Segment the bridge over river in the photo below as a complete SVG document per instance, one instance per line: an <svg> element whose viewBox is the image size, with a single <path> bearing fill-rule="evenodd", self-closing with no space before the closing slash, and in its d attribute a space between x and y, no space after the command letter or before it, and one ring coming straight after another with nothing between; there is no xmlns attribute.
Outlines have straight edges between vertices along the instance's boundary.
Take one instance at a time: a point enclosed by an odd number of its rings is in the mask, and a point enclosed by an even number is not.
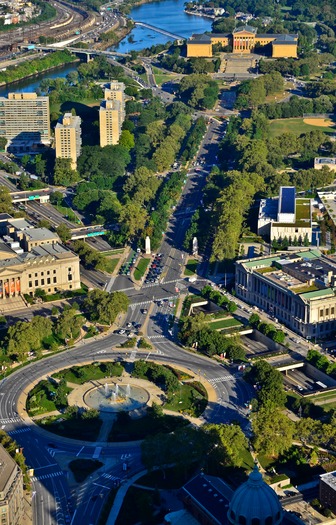
<svg viewBox="0 0 336 525"><path fill-rule="evenodd" d="M172 38L175 40L185 40L186 38L182 36L174 34L161 28L157 27L147 23L135 21L135 25L140 27L144 27L156 32L157 32Z"/></svg>

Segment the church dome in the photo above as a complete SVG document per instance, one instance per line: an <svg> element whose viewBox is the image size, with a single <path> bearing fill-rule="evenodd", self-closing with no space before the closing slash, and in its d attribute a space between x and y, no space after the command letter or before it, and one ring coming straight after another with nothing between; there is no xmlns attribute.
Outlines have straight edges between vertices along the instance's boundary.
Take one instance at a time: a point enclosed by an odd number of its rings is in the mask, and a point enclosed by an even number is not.
<svg viewBox="0 0 336 525"><path fill-rule="evenodd" d="M238 488L234 494L230 503L228 513L228 520L233 525L279 525L282 523L283 513L281 505L275 491L264 482L261 474L256 464L247 481Z"/></svg>

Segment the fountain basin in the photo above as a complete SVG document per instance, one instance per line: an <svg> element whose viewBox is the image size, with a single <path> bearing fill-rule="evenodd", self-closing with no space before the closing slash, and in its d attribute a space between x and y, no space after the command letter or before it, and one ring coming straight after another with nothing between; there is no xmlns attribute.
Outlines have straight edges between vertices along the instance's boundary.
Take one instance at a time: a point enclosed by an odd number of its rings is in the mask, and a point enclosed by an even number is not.
<svg viewBox="0 0 336 525"><path fill-rule="evenodd" d="M110 412L131 411L140 408L148 403L150 396L148 392L142 387L125 384L112 384L108 385L106 384L103 386L94 388L84 394L84 400L87 406L103 412Z"/></svg>

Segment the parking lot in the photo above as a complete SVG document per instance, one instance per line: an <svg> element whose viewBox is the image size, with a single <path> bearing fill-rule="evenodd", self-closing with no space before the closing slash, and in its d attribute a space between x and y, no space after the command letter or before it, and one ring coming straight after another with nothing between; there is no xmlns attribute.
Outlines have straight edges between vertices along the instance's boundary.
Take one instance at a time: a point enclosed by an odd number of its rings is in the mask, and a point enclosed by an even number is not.
<svg viewBox="0 0 336 525"><path fill-rule="evenodd" d="M148 271L145 280L145 284L154 283L159 283L161 276L164 267L163 254L159 253L153 259L150 264L148 268Z"/></svg>

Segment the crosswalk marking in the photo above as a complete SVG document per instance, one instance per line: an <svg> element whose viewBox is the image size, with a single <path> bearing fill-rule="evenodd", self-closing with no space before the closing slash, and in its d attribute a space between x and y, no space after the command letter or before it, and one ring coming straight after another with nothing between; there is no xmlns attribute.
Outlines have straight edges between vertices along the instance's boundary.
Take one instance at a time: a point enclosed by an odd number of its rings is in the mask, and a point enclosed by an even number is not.
<svg viewBox="0 0 336 525"><path fill-rule="evenodd" d="M230 381L234 381L234 376L230 375L226 375L228 376L224 376L211 379L208 379L208 381L210 384L214 384L222 382Z"/></svg>
<svg viewBox="0 0 336 525"><path fill-rule="evenodd" d="M121 455L121 460L125 460L131 458L131 454L130 453L126 453Z"/></svg>
<svg viewBox="0 0 336 525"><path fill-rule="evenodd" d="M31 431L31 428L27 427L26 428L22 428L17 430L9 431L8 432L11 436L14 435L20 434L22 433Z"/></svg>
<svg viewBox="0 0 336 525"><path fill-rule="evenodd" d="M10 418L4 419L0 419L0 424L2 424L17 423L22 422L22 419L18 417L14 418Z"/></svg>
<svg viewBox="0 0 336 525"><path fill-rule="evenodd" d="M49 479L54 477L58 477L64 475L64 472L62 471L56 471L58 472L53 472L48 474L44 474L40 476L35 476L31 478L34 481L38 481L46 479Z"/></svg>
<svg viewBox="0 0 336 525"><path fill-rule="evenodd" d="M133 350L130 355L130 360L133 361L137 358L136 357L137 351L135 350Z"/></svg>
<svg viewBox="0 0 336 525"><path fill-rule="evenodd" d="M163 335L158 335L148 336L147 338L151 340L156 339L162 339L166 337L166 336L162 334Z"/></svg>
<svg viewBox="0 0 336 525"><path fill-rule="evenodd" d="M106 473L105 473L101 476L112 481L119 481L120 479L121 478L111 475L110 475Z"/></svg>

